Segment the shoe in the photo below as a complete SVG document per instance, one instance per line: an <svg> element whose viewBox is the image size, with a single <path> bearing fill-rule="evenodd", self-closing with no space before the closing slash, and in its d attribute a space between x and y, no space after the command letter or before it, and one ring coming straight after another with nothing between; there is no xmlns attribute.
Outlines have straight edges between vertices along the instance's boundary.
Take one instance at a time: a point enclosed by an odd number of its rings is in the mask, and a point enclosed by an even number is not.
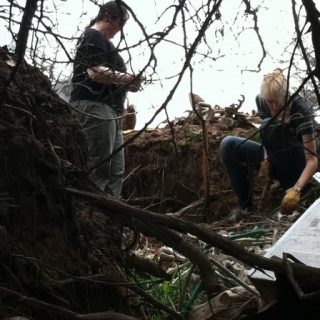
<svg viewBox="0 0 320 320"><path fill-rule="evenodd" d="M238 207L232 210L232 211L227 218L227 221L230 223L235 223L240 221L244 216L249 214L248 209L249 208L244 208Z"/></svg>

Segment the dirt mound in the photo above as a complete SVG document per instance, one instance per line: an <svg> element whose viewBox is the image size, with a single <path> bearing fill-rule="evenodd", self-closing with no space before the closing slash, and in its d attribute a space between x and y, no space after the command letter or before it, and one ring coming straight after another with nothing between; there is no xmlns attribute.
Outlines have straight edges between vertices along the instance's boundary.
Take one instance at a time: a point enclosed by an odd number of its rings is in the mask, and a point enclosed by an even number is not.
<svg viewBox="0 0 320 320"><path fill-rule="evenodd" d="M85 314L104 310L127 311L127 303L123 292L114 286L98 284L90 275L104 274L99 280L118 279L122 276L120 267L123 263L122 252L120 245L121 229L104 216L96 212L92 206L69 195L65 190L66 186L76 187L83 186L90 190L95 188L85 174L88 168L85 138L77 122L73 120L69 106L51 90L50 82L39 70L24 63L17 67L15 57L4 48L0 48L0 93L1 97L0 120L0 234L1 240L0 251L1 305L0 310L1 318L13 315L19 310L19 314L36 319L65 318L70 309L75 314ZM43 305L42 301L46 301L50 305ZM60 311L58 307L67 308Z"/></svg>
<svg viewBox="0 0 320 320"><path fill-rule="evenodd" d="M0 261L1 297L0 314L2 318L19 315L34 319L98 319L137 319L125 314L140 316L144 312L141 308L143 299L156 309L162 310L176 318L180 317L175 311L159 303L138 285L130 282L137 270L142 269L142 274L152 274L158 278L167 279L171 276L154 263L132 255L130 251L135 245L140 232L161 242L180 253L197 266L206 291L211 294L219 289L214 278L214 272L207 257L182 238L188 233L213 246L222 246L226 252L233 253L239 259L244 256L247 264L264 267L263 262L256 261L253 256L211 232L208 226L200 226L156 212L167 213L184 211L186 219L203 218L216 220L225 216L235 202L235 196L219 156L219 145L222 138L229 134L257 138L255 129L256 117L242 114L235 105L225 108L217 108L201 113L200 117L191 112L189 117L178 119L163 129L147 130L125 147L127 178L124 183L123 202L116 201L98 190L90 180L90 164L87 157L85 137L67 104L54 93L47 78L38 70L26 64L16 65L16 58L2 47L0 53L0 156ZM281 194L276 197L269 197L262 206L264 211L270 209ZM261 200L263 182L257 181L254 195ZM137 132L125 133L126 141ZM122 226L128 227L131 231L124 234Z"/></svg>
<svg viewBox="0 0 320 320"><path fill-rule="evenodd" d="M124 196L130 203L143 206L159 212L173 212L185 207L209 194L210 201L209 215L213 217L225 216L236 203L236 199L231 187L230 182L220 156L219 147L221 140L228 135L232 135L255 139L259 139L259 134L257 133L258 117L240 112L234 105L225 108L215 107L210 113L203 114L206 119L206 127L203 129L200 119L193 112L186 118L178 119L163 129L148 130L126 147L126 167L127 177L124 184ZM259 203L263 190L263 181L257 179L255 187L255 197L260 206L267 210L272 208L278 199L273 197L274 201L270 201L270 195L265 204ZM204 129L206 132L208 149L208 183L205 177L205 151L203 134ZM129 139L135 132L125 133L125 139ZM208 193L205 188L209 188Z"/></svg>

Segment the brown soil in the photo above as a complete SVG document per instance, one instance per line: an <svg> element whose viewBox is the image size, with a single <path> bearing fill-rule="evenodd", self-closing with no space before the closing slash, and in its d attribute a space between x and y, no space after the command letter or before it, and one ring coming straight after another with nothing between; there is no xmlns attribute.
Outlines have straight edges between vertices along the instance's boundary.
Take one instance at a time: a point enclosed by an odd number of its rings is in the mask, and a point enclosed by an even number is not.
<svg viewBox="0 0 320 320"><path fill-rule="evenodd" d="M126 147L126 169L127 177L124 184L124 197L129 203L142 206L158 212L174 212L206 196L206 186L204 176L203 137L201 123L193 113L189 118L180 119L173 124L172 128L168 126L162 129L148 130L140 135L137 139ZM209 207L205 215L213 219L224 218L236 204L236 197L231 187L229 178L224 167L220 156L219 147L221 140L228 135L257 138L257 130L253 124L258 122L257 117L242 113L235 109L222 116L212 116L207 121L209 164ZM279 196L267 194L265 199L260 200L264 183L263 179L257 177L257 171L253 169L253 173L256 177L255 192L256 204L266 212L275 209L282 194L278 189ZM125 138L128 139L137 132L130 132L125 134ZM201 217L203 212L192 212ZM219 111L225 110L222 107Z"/></svg>
<svg viewBox="0 0 320 320"><path fill-rule="evenodd" d="M126 276L122 274L123 256L121 245L121 228L86 202L72 197L63 189L67 186L96 190L85 174L88 168L85 140L77 122L73 120L69 107L51 89L50 81L36 69L24 63L20 66L19 70L15 70L16 59L4 48L0 48L0 94L1 98L0 121L0 203L0 269L1 293L0 318L23 314L31 319L65 319L68 313L57 309L55 305L78 314L85 314L108 310L119 311L129 314L135 312L129 306L125 293L116 286L99 284L89 276L101 274L100 281L119 282ZM42 305L43 301L51 305Z"/></svg>
<svg viewBox="0 0 320 320"><path fill-rule="evenodd" d="M36 69L24 63L15 69L16 58L3 47L0 52L0 203L0 288L1 296L0 313L1 319L16 315L23 315L31 319L93 319L92 313L104 312L100 319L134 319L123 314L141 317L141 305L127 285L131 278L127 267L129 248L122 248L123 227L120 220L126 218L118 207L114 210L122 217L110 216L98 205L71 195L70 188L76 188L98 194L98 190L90 181L85 138L77 123L73 118L69 106L54 93L47 78ZM123 202L156 212L174 213L199 200L199 204L184 212L182 218L194 221L206 221L211 229L218 228L215 222L225 224L225 218L236 200L220 158L218 149L221 139L226 135L231 134L246 137L254 135L256 117L242 114L234 105L209 114L207 122L209 164L205 165L202 128L198 119L193 113L187 118L178 120L163 129L147 130L126 147L126 178L123 191ZM261 201L263 180L256 179L255 197L260 209L250 219L261 219L261 215L269 214L278 204L282 194L280 189L276 188ZM124 134L128 140L135 132ZM161 270L157 270L160 276L167 277ZM149 228L142 226L146 234Z"/></svg>

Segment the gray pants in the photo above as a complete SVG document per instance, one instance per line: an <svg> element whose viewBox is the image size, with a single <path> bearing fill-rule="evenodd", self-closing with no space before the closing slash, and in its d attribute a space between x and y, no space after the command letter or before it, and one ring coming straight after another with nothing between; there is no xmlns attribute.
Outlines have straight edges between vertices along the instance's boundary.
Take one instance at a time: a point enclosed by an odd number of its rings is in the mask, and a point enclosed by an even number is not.
<svg viewBox="0 0 320 320"><path fill-rule="evenodd" d="M75 111L76 117L80 122L87 136L88 148L89 156L94 165L106 159L117 149L123 144L123 137L121 124L122 120L119 116L109 105L92 101L83 100L72 102L71 105L79 111ZM125 160L124 159L124 150L122 149L113 155L110 159L99 166L93 173L93 179L94 181L100 189L109 193L115 197L119 198L121 194Z"/></svg>

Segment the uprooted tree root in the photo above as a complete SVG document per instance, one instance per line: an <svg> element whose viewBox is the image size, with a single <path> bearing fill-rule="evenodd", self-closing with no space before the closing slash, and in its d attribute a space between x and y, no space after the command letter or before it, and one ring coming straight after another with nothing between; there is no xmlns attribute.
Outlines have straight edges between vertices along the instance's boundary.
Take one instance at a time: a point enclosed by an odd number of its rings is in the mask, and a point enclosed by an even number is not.
<svg viewBox="0 0 320 320"><path fill-rule="evenodd" d="M0 52L0 93L1 97L0 124L1 157L0 164L0 234L1 238L0 253L1 304L0 309L1 318L19 314L35 319L52 318L94 318L94 312L114 311L114 315L100 314L100 319L130 319L117 313L135 314L130 306L125 287L117 286L114 282L126 283L123 271L124 255L121 248L121 228L107 218L91 212L91 208L71 197L63 188L69 185L74 187L84 185L95 189L86 176L88 168L85 138L76 121L74 121L69 108L51 89L48 79L37 70L24 63L20 66L14 77L11 77L16 59L3 48ZM98 281L94 279L94 275L103 275Z"/></svg>
<svg viewBox="0 0 320 320"><path fill-rule="evenodd" d="M143 301L174 319L183 319L180 314L156 300L138 284L133 282L129 270L135 268L163 279L170 279L169 275L152 262L130 255L130 249L121 247L123 226L155 238L187 257L197 268L208 295L212 296L221 290L216 274L207 256L183 235L189 233L210 246L214 246L250 266L274 271L288 280L302 299L317 298L316 294L310 295L320 287L320 270L287 261L271 260L251 254L234 243L210 231L183 220L141 209L112 199L99 191L90 181L85 139L68 106L51 90L49 81L37 70L24 63L11 80L10 76L15 60L5 49L0 49L0 90L1 94L0 125L0 203L0 280L0 314L3 319L18 315L32 319L129 319L146 318L141 306Z"/></svg>
<svg viewBox="0 0 320 320"><path fill-rule="evenodd" d="M185 234L189 233L211 246L216 247L222 250L227 254L232 256L252 267L259 269L271 270L280 275L286 275L289 267L297 279L303 279L308 277L308 287L312 284L318 287L320 284L320 269L303 265L299 263L288 265L288 261L284 261L276 259L271 259L256 255L249 252L230 240L224 237L186 221L176 218L152 212L142 209L124 204L101 193L92 193L70 188L66 188L66 192L91 201L103 209L102 211L108 215L112 215L120 219L122 223L133 228L138 228L143 233L147 235L156 237L164 243L173 248L187 257L198 267L204 284L208 292L212 294L218 289L215 280L213 270L207 264L206 256L196 249L178 233ZM154 224L158 228L151 228Z"/></svg>

